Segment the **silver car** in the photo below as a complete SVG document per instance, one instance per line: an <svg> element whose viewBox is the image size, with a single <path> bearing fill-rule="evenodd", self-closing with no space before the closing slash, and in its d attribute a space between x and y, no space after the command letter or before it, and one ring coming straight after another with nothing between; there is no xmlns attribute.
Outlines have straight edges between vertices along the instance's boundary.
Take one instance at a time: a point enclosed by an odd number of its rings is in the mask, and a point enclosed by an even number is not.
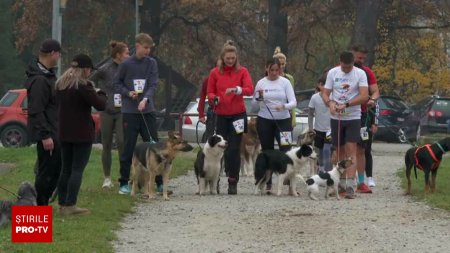
<svg viewBox="0 0 450 253"><path fill-rule="evenodd" d="M204 133L206 129L205 125L198 121L198 111L197 111L199 99L197 97L196 101L190 102L182 118L182 135L183 139L193 143L200 142ZM299 109L296 109L297 114L296 121L296 125L293 131L293 142L295 143L299 135L308 129L308 118L306 114L301 114ZM248 117L257 116L257 113L251 113L251 106L252 96L245 96L244 99ZM205 102L205 112L208 110L209 104Z"/></svg>

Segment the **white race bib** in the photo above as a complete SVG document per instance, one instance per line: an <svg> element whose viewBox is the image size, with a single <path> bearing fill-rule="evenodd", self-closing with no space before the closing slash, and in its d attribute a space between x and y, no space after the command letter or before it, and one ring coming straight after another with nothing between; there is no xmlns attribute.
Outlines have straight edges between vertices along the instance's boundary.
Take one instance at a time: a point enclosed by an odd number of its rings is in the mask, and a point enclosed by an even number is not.
<svg viewBox="0 0 450 253"><path fill-rule="evenodd" d="M364 141L369 139L369 135L367 129L367 127L362 127L360 130L361 139Z"/></svg>
<svg viewBox="0 0 450 253"><path fill-rule="evenodd" d="M120 107L122 106L121 95L119 94L114 94L114 99L113 97L114 101L114 106L116 107Z"/></svg>
<svg viewBox="0 0 450 253"><path fill-rule="evenodd" d="M235 121L234 120L233 125L237 134L239 134L243 133L245 128L244 125L244 119L239 119Z"/></svg>
<svg viewBox="0 0 450 253"><path fill-rule="evenodd" d="M291 145L292 141L292 135L290 131L286 131L284 132L280 132L280 145L283 146Z"/></svg>
<svg viewBox="0 0 450 253"><path fill-rule="evenodd" d="M143 93L145 85L146 85L146 79L133 79L134 90L138 93Z"/></svg>

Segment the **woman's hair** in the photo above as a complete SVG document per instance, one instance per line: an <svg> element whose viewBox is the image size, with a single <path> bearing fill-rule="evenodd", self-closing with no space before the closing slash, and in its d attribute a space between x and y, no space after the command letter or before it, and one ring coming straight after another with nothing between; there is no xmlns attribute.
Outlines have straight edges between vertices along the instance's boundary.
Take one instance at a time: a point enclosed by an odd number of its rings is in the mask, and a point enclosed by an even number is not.
<svg viewBox="0 0 450 253"><path fill-rule="evenodd" d="M268 67L270 69L273 65L277 65L281 68L280 64L280 60L277 58L271 58L267 60L265 65L266 70ZM267 69L265 72L265 76L269 76L268 75Z"/></svg>
<svg viewBox="0 0 450 253"><path fill-rule="evenodd" d="M126 51L127 47L128 48L127 44L126 44L122 42L115 41L111 41L110 43L111 51L111 57L114 58L118 55L116 54L121 54Z"/></svg>
<svg viewBox="0 0 450 253"><path fill-rule="evenodd" d="M56 90L63 90L73 88L78 89L79 84L80 85L86 85L89 81L85 75L85 68L79 68L71 67L65 71L58 79L56 82L55 87L56 85Z"/></svg>
<svg viewBox="0 0 450 253"><path fill-rule="evenodd" d="M277 58L278 59L283 58L285 61L286 59L285 53L284 55L281 51L281 48L278 46L277 46L274 51L274 53L273 58Z"/></svg>
<svg viewBox="0 0 450 253"><path fill-rule="evenodd" d="M220 73L223 73L224 65L225 65L224 61L224 57L226 53L233 52L236 54L236 61L234 65L235 70L239 69L240 66L237 53L237 49L235 46L233 41L231 40L227 40L223 47L219 56L218 64L217 65L219 69Z"/></svg>

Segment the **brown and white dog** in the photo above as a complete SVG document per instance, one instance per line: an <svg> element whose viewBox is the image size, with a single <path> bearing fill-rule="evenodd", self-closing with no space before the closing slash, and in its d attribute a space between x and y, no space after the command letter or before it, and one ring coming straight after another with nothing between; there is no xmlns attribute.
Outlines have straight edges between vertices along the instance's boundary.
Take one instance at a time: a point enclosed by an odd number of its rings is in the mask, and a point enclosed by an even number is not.
<svg viewBox="0 0 450 253"><path fill-rule="evenodd" d="M313 145L315 137L316 137L316 132L312 129L306 129L302 134L298 136L297 143L298 146L305 145ZM317 171L317 161L310 160L308 168L305 167L301 173L301 175L305 177L309 177L315 175Z"/></svg>
<svg viewBox="0 0 450 253"><path fill-rule="evenodd" d="M448 152L450 149L450 137L448 137L431 144L426 144L422 146L418 147L413 147L408 150L405 155L406 175L408 181L406 195L411 194L411 178L410 180L412 166L414 168L415 174L417 178L416 166L420 168L419 169L423 170L425 178L425 193L431 192L435 192L435 185L437 172L444 153ZM431 182L429 177L431 171Z"/></svg>
<svg viewBox="0 0 450 253"><path fill-rule="evenodd" d="M256 126L257 118L251 118L248 124L247 129L247 133L244 133L242 137L240 152L241 162L241 174L247 176L253 176L254 172L254 166L258 155L261 149L260 141L258 137Z"/></svg>
<svg viewBox="0 0 450 253"><path fill-rule="evenodd" d="M135 196L138 191L139 187L143 188L143 195L151 198L155 198L155 177L158 175L162 175L163 179L163 196L164 200L169 200L168 191L169 176L172 168L172 163L176 155L179 151L186 152L190 151L194 148L190 145L179 136L170 131L168 134L168 140L157 143L150 143L146 142L138 144L135 148L132 161L132 167L130 175L131 183L132 185L131 196Z"/></svg>

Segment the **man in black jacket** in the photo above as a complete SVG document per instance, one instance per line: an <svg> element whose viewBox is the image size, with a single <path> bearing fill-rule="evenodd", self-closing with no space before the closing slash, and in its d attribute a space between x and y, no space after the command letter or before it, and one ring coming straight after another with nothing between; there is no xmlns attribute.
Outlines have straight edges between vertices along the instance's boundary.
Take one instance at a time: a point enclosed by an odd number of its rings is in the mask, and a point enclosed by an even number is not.
<svg viewBox="0 0 450 253"><path fill-rule="evenodd" d="M47 205L52 194L56 187L60 173L61 167L61 161L60 144L57 138L57 120L58 106L56 102L55 95L56 70L54 69L60 56L61 47L59 41L48 39L41 44L38 60L30 64L26 72L28 78L25 83L28 99L28 129L32 142L36 142L37 150L37 170L35 182L35 186L37 193L37 205Z"/></svg>

